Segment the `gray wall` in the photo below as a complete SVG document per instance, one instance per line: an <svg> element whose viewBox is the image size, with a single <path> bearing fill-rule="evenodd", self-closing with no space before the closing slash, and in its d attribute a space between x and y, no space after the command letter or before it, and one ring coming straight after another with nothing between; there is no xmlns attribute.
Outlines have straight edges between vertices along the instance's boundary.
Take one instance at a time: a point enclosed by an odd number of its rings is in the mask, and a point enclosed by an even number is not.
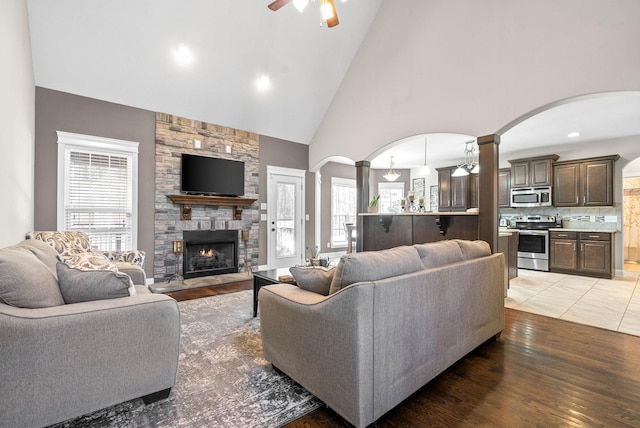
<svg viewBox="0 0 640 428"><path fill-rule="evenodd" d="M34 194L33 186L34 152L34 79L30 45L29 30L26 1L1 1L0 6L0 52L2 52L2 66L0 70L0 127L3 132L0 141L0 148L4 162L0 170L0 192L3 202L0 211L0 246L14 245L24 239L24 235L33 228Z"/></svg>
<svg viewBox="0 0 640 428"><path fill-rule="evenodd" d="M145 270L149 278L153 277L155 164L155 113L149 111L37 87L35 93L35 207L34 230L57 230L57 139L56 130L139 142L138 221L138 248L146 252Z"/></svg>
<svg viewBox="0 0 640 428"><path fill-rule="evenodd" d="M315 174L309 173L308 162L309 154L307 145L292 142L266 136L260 136L259 140L260 146L259 152L260 160L259 203L267 203L267 165L273 166L298 169L307 171L305 183L305 214L309 215L309 221L305 222L305 247L313 248L316 244L314 232L315 226ZM259 248L259 264L264 266L267 262L267 225L265 221L260 221ZM266 210L260 210L260 214L266 214Z"/></svg>

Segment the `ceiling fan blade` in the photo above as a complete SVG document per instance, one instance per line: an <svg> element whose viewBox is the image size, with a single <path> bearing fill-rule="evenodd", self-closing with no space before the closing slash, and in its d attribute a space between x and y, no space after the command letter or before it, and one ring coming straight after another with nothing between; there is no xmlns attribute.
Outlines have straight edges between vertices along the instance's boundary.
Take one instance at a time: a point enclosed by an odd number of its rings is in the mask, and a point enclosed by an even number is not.
<svg viewBox="0 0 640 428"><path fill-rule="evenodd" d="M326 20L328 28L329 27L330 28L338 25L339 23L337 12L335 7L334 0L327 0L328 2L331 6L333 13L333 17Z"/></svg>
<svg viewBox="0 0 640 428"><path fill-rule="evenodd" d="M272 10L272 11L276 11L287 4L291 2L293 0L274 0L270 5L269 3L268 8Z"/></svg>

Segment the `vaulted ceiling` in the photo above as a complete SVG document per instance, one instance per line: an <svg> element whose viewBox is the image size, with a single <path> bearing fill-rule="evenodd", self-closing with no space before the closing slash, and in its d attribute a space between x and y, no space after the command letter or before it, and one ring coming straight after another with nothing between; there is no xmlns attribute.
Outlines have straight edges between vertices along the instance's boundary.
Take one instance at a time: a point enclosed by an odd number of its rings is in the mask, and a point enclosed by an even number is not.
<svg viewBox="0 0 640 428"><path fill-rule="evenodd" d="M322 24L317 0L300 13L290 4L275 12L268 9L269 0L28 0L35 85L150 110L169 113L305 144L311 142L357 52L378 14L390 9L381 7L383 0L335 0L341 24L331 29ZM532 144L566 144L566 133L577 130L593 139L640 134L640 92L601 98L587 98L547 110L518 125L504 134L505 147L512 151L525 149ZM403 168L422 165L425 135L418 135L380 153L371 166L387 168L390 154L395 154L396 167ZM430 164L461 158L464 141L474 136L443 134L428 135ZM255 83L262 76L268 76L270 87L261 91ZM180 60L177 56L182 45L188 54ZM395 7L403 7L403 1L393 0ZM380 62L389 60L381 55Z"/></svg>

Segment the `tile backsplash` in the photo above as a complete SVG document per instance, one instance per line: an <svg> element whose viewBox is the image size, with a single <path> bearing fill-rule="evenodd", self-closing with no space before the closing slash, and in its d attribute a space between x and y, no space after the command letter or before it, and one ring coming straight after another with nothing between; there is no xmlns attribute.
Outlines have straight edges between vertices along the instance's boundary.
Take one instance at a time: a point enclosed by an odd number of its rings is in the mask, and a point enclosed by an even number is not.
<svg viewBox="0 0 640 428"><path fill-rule="evenodd" d="M622 207L620 203L610 207L579 207L571 208L549 207L527 208L508 208L500 209L500 219L506 219L511 225L515 225L515 217L526 215L551 215L556 216L565 228L583 229L609 230L614 229L620 231L622 227Z"/></svg>

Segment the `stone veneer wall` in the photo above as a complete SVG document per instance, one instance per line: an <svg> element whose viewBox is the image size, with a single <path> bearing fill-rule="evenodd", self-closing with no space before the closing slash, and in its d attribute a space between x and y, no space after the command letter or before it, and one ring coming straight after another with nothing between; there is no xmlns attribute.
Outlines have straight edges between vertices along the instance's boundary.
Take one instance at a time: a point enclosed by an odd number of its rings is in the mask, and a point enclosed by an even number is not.
<svg viewBox="0 0 640 428"><path fill-rule="evenodd" d="M258 199L259 189L259 142L257 134L162 113L156 113L155 231L154 266L154 282L164 281L167 275L175 274L177 258L173 251L173 241L182 239L183 230L239 230L239 264L241 271L245 268L245 243L241 240L240 230L249 229L249 240L246 244L247 258L252 269L258 266L259 211L257 202L243 210L241 220L233 220L231 207L192 205L192 220L180 220L180 206L172 202L167 195L180 193L180 172L181 154L185 153L244 161L245 165L245 197ZM201 149L194 149L194 140L201 140ZM227 153L227 146L231 147L231 153Z"/></svg>

